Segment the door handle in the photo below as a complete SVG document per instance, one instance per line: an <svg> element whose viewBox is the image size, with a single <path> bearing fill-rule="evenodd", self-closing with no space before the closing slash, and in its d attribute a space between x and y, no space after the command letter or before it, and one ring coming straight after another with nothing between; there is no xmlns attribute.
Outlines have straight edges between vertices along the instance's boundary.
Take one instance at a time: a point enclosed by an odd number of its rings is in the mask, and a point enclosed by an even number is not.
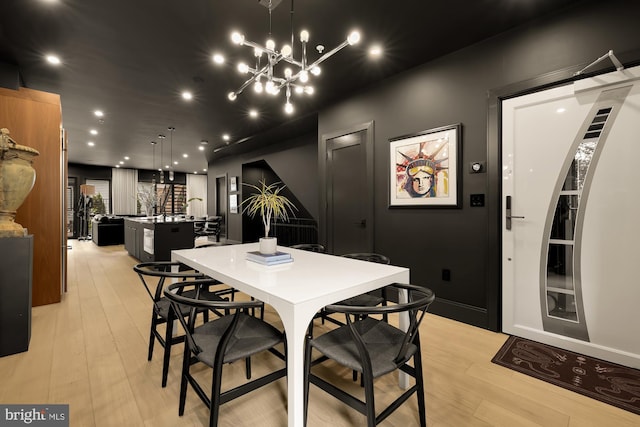
<svg viewBox="0 0 640 427"><path fill-rule="evenodd" d="M525 217L524 216L520 216L512 215L511 208L511 197L513 196L506 196L506 208L505 225L507 230L511 230L512 226L512 219L525 219Z"/></svg>

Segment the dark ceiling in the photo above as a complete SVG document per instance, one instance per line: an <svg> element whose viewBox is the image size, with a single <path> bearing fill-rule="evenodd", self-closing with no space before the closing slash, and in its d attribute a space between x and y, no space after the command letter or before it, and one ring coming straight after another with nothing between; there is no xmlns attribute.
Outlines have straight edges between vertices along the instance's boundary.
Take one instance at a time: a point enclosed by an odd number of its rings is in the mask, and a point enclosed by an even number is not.
<svg viewBox="0 0 640 427"><path fill-rule="evenodd" d="M283 112L284 96L262 98L248 89L233 103L227 99L227 93L238 88L245 79L235 68L238 61L254 62L252 48L231 44L230 34L233 29L243 32L247 39L263 44L269 32L269 10L255 0L1 0L0 5L0 60L9 71L16 65L21 86L61 94L63 125L68 134L70 162L111 167L124 160L124 167L150 169L155 165L151 141L160 142L157 135L164 134L163 162L168 163L171 135L167 128L173 126L173 159L179 161L175 171L202 173L209 161L225 154L225 145L245 141L270 129L291 126L296 129L313 124L316 112L322 107L387 77L482 40L526 22L558 11L581 0L297 0L291 12L291 0L283 0L272 12L272 36L278 47L291 39L291 20L296 36L303 27L310 32L309 57L314 61L318 56L314 46L322 43L328 50L341 43L352 29L358 28L362 35L361 43L346 48L325 62L321 74L312 81L316 90L315 95L291 98L297 109L291 117ZM383 56L373 61L366 53L374 42L383 46ZM213 52L224 52L228 63L221 68L211 60ZM47 53L55 53L63 60L61 65L53 67L43 59ZM193 91L194 99L188 103L180 97L183 90ZM260 117L254 120L246 115L250 108L259 109ZM155 167L160 167L160 144L156 144ZM97 108L105 112L102 122L92 113ZM204 152L197 150L202 140L209 141ZM221 139L224 132L232 136L229 144ZM299 56L300 47L296 43L293 56ZM99 135L90 135L89 129L98 129ZM88 147L87 141L96 142L93 148Z"/></svg>

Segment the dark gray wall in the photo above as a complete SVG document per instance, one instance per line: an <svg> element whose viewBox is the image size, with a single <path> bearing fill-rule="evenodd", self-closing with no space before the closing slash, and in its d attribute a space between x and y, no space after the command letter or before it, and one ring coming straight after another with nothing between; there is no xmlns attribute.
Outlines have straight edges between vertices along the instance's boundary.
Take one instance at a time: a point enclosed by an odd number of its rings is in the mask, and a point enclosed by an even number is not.
<svg viewBox="0 0 640 427"><path fill-rule="evenodd" d="M264 159L292 190L312 215L319 220L321 244L324 231L324 176L325 156L318 147L323 135L335 133L361 123L374 122L374 250L389 256L394 264L411 267L411 282L431 287L437 293L437 301L432 307L432 312L496 331L500 328L500 299L501 277L500 253L501 225L500 209L499 96L512 96L521 91L572 79L572 74L612 49L625 65L640 63L640 3L636 0L587 0L558 14L528 24L394 77L360 94L318 112L317 134L294 137L283 143L209 161L209 211L213 212L216 175L241 176L242 164ZM388 209L389 138L462 122L461 181L462 179L461 209ZM242 242L241 215L229 215L229 239ZM472 161L487 161L487 173L470 175L468 165ZM486 207L469 207L469 196L476 193L486 194ZM614 70L610 63L605 62L589 72ZM450 281L442 280L442 269L451 271Z"/></svg>
<svg viewBox="0 0 640 427"><path fill-rule="evenodd" d="M318 136L336 132L362 122L374 121L375 219L374 245L376 251L389 256L394 264L410 267L412 282L433 288L437 296L434 312L486 328L499 329L500 267L500 163L497 138L489 133L498 123L488 123L493 92L509 94L508 86L521 89L571 77L572 73L613 49L617 57L626 63L640 60L640 2L628 0L586 2L565 12L508 32L395 77L368 91L319 113ZM389 139L399 136L458 122L462 123L462 209L388 209ZM471 175L467 168L470 161L488 161L488 173ZM487 206L470 208L469 197L473 193L487 194ZM324 155L319 153L319 182L324 183ZM442 269L451 270L451 281L442 280ZM321 237L324 217L320 215ZM320 189L321 204L324 191Z"/></svg>
<svg viewBox="0 0 640 427"><path fill-rule="evenodd" d="M278 143L272 143L264 142L262 147L248 153L240 154L219 158L209 163L208 176L208 212L215 212L216 189L215 178L225 174L229 177L235 176L239 177L239 200L242 200L242 165L264 159L273 170L287 186L310 215L317 220L318 216L318 190L319 186L317 168L317 134L314 132L295 137ZM236 242L242 242L242 216L238 214L228 214L227 219L227 239Z"/></svg>

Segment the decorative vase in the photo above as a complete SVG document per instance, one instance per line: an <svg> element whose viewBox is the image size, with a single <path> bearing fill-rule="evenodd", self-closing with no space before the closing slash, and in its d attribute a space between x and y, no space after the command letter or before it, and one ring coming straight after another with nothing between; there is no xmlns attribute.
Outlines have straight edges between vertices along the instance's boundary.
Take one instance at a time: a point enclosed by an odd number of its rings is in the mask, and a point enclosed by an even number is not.
<svg viewBox="0 0 640 427"><path fill-rule="evenodd" d="M260 245L259 249L260 253L267 255L275 254L277 250L277 237L264 237L259 239L259 245Z"/></svg>
<svg viewBox="0 0 640 427"><path fill-rule="evenodd" d="M20 145L10 138L8 129L2 128L0 132L0 238L7 237L20 237L25 235L25 229L15 221L16 212L32 189L35 182L36 173L32 165L34 158L39 155L38 151L32 148Z"/></svg>

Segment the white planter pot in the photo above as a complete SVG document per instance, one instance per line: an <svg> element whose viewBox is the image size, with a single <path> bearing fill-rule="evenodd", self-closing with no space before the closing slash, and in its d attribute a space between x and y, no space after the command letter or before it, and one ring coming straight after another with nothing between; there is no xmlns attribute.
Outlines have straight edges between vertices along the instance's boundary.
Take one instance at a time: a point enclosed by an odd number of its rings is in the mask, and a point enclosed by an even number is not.
<svg viewBox="0 0 640 427"><path fill-rule="evenodd" d="M265 254L275 254L277 250L277 238L275 237L263 237L265 238L260 238L259 242L260 246L259 249L260 253Z"/></svg>

